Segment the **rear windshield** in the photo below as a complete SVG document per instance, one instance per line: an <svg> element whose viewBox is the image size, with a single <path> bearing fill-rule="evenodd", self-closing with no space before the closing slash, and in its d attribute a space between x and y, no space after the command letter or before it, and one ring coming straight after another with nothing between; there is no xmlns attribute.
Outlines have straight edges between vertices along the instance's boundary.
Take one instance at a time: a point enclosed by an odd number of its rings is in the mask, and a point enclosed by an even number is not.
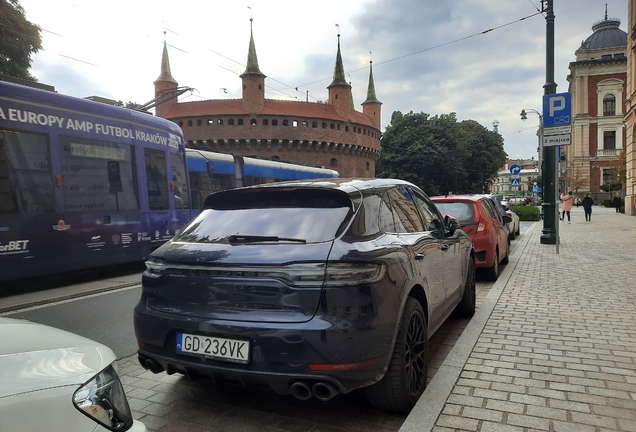
<svg viewBox="0 0 636 432"><path fill-rule="evenodd" d="M233 238L240 236L251 238L250 242L277 242L300 241L314 243L332 240L341 232L352 214L352 203L347 194L333 190L297 189L269 189L259 189L221 192L209 196L206 200L201 213L180 235L178 241L214 243L231 243Z"/></svg>
<svg viewBox="0 0 636 432"><path fill-rule="evenodd" d="M475 221L475 216L474 207L472 203L466 202L435 202L435 204L443 215L450 215L454 217L458 220L461 225L464 225L472 223Z"/></svg>

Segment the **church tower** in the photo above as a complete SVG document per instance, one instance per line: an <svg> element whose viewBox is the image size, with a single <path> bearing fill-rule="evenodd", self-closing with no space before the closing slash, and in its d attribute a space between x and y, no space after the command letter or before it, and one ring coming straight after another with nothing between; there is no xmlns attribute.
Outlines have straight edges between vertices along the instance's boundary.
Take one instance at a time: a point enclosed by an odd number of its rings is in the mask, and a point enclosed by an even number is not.
<svg viewBox="0 0 636 432"><path fill-rule="evenodd" d="M250 40L248 53L247 66L245 71L240 76L242 80L242 98L243 108L250 113L259 113L263 109L265 104L264 91L264 80L266 76L260 71L253 37L252 26L252 20L250 17Z"/></svg>
<svg viewBox="0 0 636 432"><path fill-rule="evenodd" d="M336 62L333 79L332 83L328 86L329 94L329 104L333 106L338 114L342 117L349 119L349 115L351 108L351 85L346 82L340 47L340 34L338 34L338 44Z"/></svg>
<svg viewBox="0 0 636 432"><path fill-rule="evenodd" d="M177 81L173 78L171 74L166 42L164 39L164 44L161 65L161 72L159 77L154 81L155 91L155 98L158 102L165 99L165 102L158 103L155 110L158 117L165 117L170 110L173 104L178 103L177 98L175 97L166 97L167 95L174 94L178 86Z"/></svg>
<svg viewBox="0 0 636 432"><path fill-rule="evenodd" d="M376 98L376 94L374 84L373 74L372 67L372 61L370 61L370 71L368 89L367 96L366 100L362 103L363 107L363 113L369 116L371 119L375 128L379 130L381 129L381 107L382 103Z"/></svg>

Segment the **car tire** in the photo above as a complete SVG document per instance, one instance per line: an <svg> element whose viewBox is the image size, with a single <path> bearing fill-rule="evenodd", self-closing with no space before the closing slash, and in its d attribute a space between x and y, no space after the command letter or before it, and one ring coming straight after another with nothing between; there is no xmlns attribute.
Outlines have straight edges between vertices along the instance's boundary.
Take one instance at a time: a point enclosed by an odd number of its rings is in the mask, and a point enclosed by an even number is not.
<svg viewBox="0 0 636 432"><path fill-rule="evenodd" d="M498 279L499 275L499 257L498 250L496 249L494 254L493 265L489 268L487 270L487 279L490 281L495 281Z"/></svg>
<svg viewBox="0 0 636 432"><path fill-rule="evenodd" d="M459 317L469 318L475 315L476 307L476 293L475 270L475 264L472 258L469 259L469 264L463 296L460 302L456 307L455 312Z"/></svg>
<svg viewBox="0 0 636 432"><path fill-rule="evenodd" d="M389 411L408 413L424 391L427 381L427 375L428 337L426 320L421 306L416 299L409 297L406 302L401 319L394 350L387 370L383 378L375 384L365 388L365 394L369 403L376 408Z"/></svg>
<svg viewBox="0 0 636 432"><path fill-rule="evenodd" d="M509 259L510 249L511 244L510 239L508 239L507 244L507 248L505 257L501 260L501 264L503 264L505 265L509 263Z"/></svg>

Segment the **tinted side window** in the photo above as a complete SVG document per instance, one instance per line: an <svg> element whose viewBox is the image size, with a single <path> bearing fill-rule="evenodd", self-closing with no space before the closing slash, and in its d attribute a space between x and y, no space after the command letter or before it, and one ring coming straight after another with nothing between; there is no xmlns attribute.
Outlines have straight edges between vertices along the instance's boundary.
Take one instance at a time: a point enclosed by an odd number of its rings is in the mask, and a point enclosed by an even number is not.
<svg viewBox="0 0 636 432"><path fill-rule="evenodd" d="M437 230L443 228L443 222L441 216L439 212L433 203L427 198L412 190L412 194L414 201L420 210L424 219L424 230Z"/></svg>
<svg viewBox="0 0 636 432"><path fill-rule="evenodd" d="M499 217L494 206L491 201L487 199L481 201L482 206L489 217L495 220L499 220Z"/></svg>
<svg viewBox="0 0 636 432"><path fill-rule="evenodd" d="M391 233L400 232L404 232L402 226L402 230L398 230L395 222L397 215L393 211L390 200L387 193L382 198L379 205L378 218L378 222L380 229L384 232Z"/></svg>
<svg viewBox="0 0 636 432"><path fill-rule="evenodd" d="M412 197L408 188L404 187L390 189L387 194L389 196L394 212L397 216L396 222L396 226L405 230L400 232L406 232L410 233L417 232L421 232L425 231L422 221L413 201Z"/></svg>

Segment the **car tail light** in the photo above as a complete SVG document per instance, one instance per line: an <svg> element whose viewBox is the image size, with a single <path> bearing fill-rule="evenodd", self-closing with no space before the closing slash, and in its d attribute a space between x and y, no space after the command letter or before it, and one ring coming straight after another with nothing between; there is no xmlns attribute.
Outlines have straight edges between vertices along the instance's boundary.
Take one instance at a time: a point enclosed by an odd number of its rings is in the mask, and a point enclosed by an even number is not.
<svg viewBox="0 0 636 432"><path fill-rule="evenodd" d="M158 278L166 274L185 276L214 277L252 279L276 279L290 286L300 287L320 285L324 283L328 286L348 286L373 283L383 279L385 272L385 268L382 264L370 263L330 263L318 262L298 263L276 266L255 266L243 265L235 267L228 267L193 265L171 264L160 258L152 257L146 263L146 270L143 275L150 278Z"/></svg>
<svg viewBox="0 0 636 432"><path fill-rule="evenodd" d="M78 410L89 417L96 422L113 431L127 430L132 426L133 420L131 412L120 380L114 368L110 365L78 389L73 396L73 404Z"/></svg>

